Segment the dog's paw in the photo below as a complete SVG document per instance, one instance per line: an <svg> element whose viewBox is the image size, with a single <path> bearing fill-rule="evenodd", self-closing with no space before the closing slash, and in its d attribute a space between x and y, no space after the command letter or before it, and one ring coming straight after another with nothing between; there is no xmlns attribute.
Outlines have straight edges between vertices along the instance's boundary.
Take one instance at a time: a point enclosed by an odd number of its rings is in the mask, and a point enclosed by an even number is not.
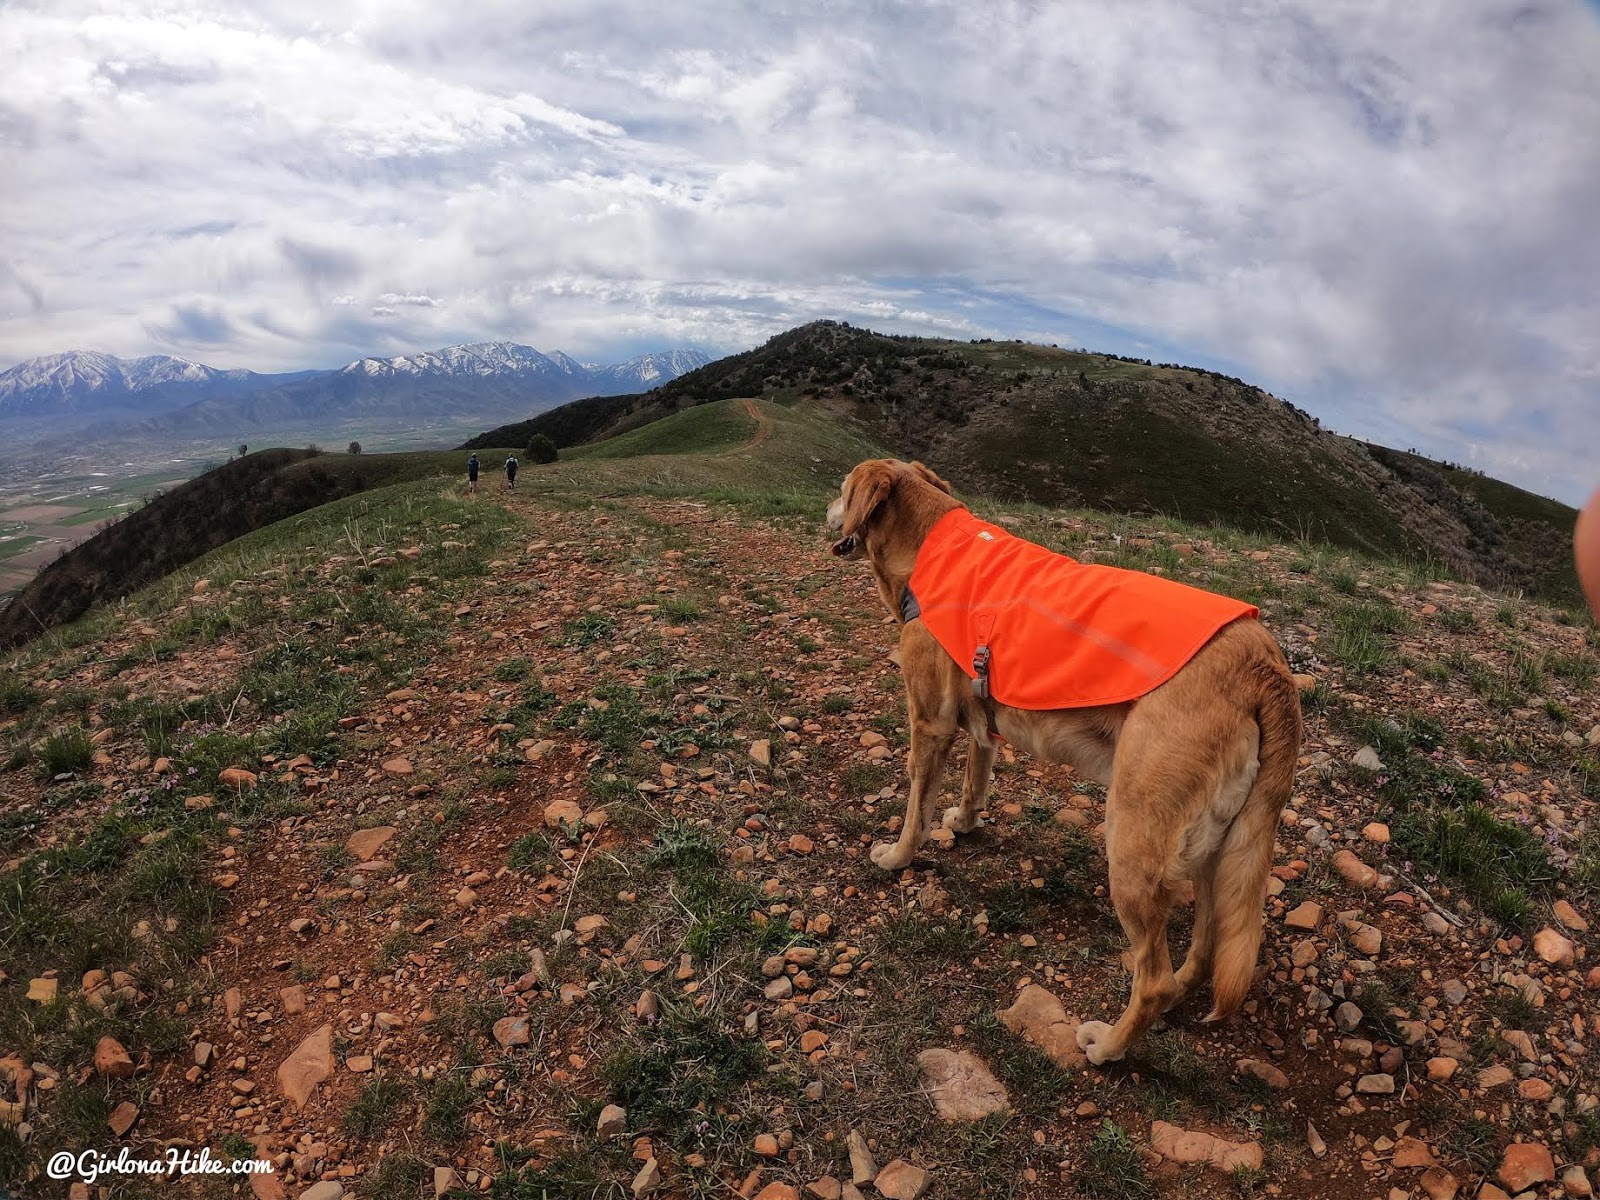
<svg viewBox="0 0 1600 1200"><path fill-rule="evenodd" d="M873 846L870 852L870 858L874 865L886 871L898 871L908 865L912 855L902 855L898 842L885 842Z"/></svg>
<svg viewBox="0 0 1600 1200"><path fill-rule="evenodd" d="M1112 1049L1113 1027L1105 1022L1097 1021L1087 1021L1079 1026L1076 1036L1077 1044L1083 1051L1091 1064L1098 1065L1122 1059L1122 1051Z"/></svg>
<svg viewBox="0 0 1600 1200"><path fill-rule="evenodd" d="M943 814L942 823L945 828L956 834L969 834L982 826L982 818L975 812L965 824L962 820L962 808L958 806L950 806Z"/></svg>

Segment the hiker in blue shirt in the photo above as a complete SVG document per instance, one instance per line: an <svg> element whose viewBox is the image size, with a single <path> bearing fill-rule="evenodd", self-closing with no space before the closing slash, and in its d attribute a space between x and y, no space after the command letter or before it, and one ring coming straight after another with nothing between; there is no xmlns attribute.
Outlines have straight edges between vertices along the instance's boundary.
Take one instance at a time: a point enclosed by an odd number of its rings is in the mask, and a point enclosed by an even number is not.
<svg viewBox="0 0 1600 1200"><path fill-rule="evenodd" d="M478 485L479 463L478 458L474 452L469 458L467 466L468 472L468 494L476 494Z"/></svg>
<svg viewBox="0 0 1600 1200"><path fill-rule="evenodd" d="M506 460L505 467L508 490L514 490L516 477L518 466L518 461L515 456L511 456Z"/></svg>

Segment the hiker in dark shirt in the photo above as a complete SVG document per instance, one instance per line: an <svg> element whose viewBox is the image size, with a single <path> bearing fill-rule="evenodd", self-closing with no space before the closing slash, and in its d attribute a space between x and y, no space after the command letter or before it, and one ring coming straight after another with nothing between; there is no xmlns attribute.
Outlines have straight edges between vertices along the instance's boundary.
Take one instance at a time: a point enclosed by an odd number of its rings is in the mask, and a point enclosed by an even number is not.
<svg viewBox="0 0 1600 1200"><path fill-rule="evenodd" d="M518 461L515 456L511 456L506 460L505 467L508 490L514 490L518 465Z"/></svg>
<svg viewBox="0 0 1600 1200"><path fill-rule="evenodd" d="M474 452L469 458L467 466L468 472L468 494L476 494L478 486L479 464L478 458Z"/></svg>

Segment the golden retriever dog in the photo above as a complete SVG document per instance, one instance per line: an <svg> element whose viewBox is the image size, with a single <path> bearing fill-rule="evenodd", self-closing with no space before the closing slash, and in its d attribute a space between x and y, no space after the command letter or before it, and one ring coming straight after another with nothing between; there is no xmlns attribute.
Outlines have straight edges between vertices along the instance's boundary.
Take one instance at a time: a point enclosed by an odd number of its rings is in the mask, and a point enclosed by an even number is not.
<svg viewBox="0 0 1600 1200"><path fill-rule="evenodd" d="M1206 1021L1220 1020L1237 1010L1251 984L1259 955L1266 885L1280 812L1292 789L1302 731L1298 691L1279 647L1257 619L1230 619L1166 680L1132 701L1094 706L1031 710L998 703L931 633L905 595L929 531L952 509L966 511L943 480L921 463L873 459L854 468L827 513L836 556L867 560L886 609L900 621L899 649L907 696L910 737L908 802L899 840L872 847L871 861L892 872L910 865L929 832L946 760L959 731L971 739L960 803L942 814L946 827L961 834L978 828L1000 738L1042 759L1062 763L1109 787L1104 828L1112 904L1132 947L1124 959L1134 973L1131 998L1115 1025L1091 1020L1080 1025L1077 1042L1095 1065L1115 1060L1165 1012L1209 977L1215 1001ZM1182 881L1192 881L1195 907L1192 941L1185 963L1174 973L1168 946L1168 917Z"/></svg>

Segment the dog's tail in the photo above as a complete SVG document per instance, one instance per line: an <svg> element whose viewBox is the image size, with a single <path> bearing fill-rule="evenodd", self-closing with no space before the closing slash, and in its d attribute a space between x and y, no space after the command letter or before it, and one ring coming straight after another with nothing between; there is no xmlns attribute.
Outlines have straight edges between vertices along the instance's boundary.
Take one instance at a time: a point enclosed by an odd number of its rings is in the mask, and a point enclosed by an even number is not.
<svg viewBox="0 0 1600 1200"><path fill-rule="evenodd" d="M1226 832L1215 858L1213 907L1214 939L1213 979L1214 1005L1206 1021L1220 1020L1237 1010L1251 985L1259 956L1266 885L1280 813L1292 790L1301 740L1302 723L1298 689L1280 659L1259 664L1255 718L1259 731L1258 772L1243 805Z"/></svg>

